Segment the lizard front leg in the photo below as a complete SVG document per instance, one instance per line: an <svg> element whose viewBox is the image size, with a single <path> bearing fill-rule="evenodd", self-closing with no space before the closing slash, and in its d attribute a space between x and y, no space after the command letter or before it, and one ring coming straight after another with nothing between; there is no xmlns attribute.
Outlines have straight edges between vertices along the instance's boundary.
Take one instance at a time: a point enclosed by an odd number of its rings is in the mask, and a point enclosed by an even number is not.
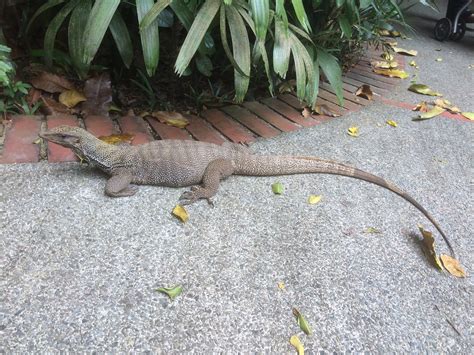
<svg viewBox="0 0 474 355"><path fill-rule="evenodd" d="M137 187L133 186L129 186L132 180L132 174L128 172L121 172L116 175L113 175L107 182L105 188L105 194L111 197L123 197L130 196L134 195L137 191Z"/></svg>
<svg viewBox="0 0 474 355"><path fill-rule="evenodd" d="M200 199L206 199L210 205L213 205L211 198L217 193L220 181L233 174L234 168L230 160L222 159L217 159L210 162L206 168L202 180L202 184L199 186L193 186L190 190L183 193L179 200L182 205L188 205L193 203Z"/></svg>

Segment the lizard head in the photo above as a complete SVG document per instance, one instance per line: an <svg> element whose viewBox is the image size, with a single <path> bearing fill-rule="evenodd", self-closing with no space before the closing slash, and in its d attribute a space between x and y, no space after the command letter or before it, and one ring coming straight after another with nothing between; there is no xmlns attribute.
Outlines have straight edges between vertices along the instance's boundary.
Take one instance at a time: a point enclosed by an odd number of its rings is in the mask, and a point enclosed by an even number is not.
<svg viewBox="0 0 474 355"><path fill-rule="evenodd" d="M59 126L41 133L38 135L42 138L65 147L76 149L80 148L81 141L87 133L84 129L78 127L68 126L62 125L64 126Z"/></svg>

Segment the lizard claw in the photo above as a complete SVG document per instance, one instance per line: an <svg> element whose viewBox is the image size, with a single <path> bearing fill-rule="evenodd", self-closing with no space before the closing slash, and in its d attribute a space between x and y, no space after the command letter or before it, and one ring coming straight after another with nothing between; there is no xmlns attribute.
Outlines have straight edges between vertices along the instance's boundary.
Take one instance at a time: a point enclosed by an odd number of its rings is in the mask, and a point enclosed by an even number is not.
<svg viewBox="0 0 474 355"><path fill-rule="evenodd" d="M193 186L190 190L186 191L180 196L179 201L181 205L188 205L193 203L199 200L200 199L205 199L211 207L214 207L214 205L210 197L209 197L206 189L199 186Z"/></svg>

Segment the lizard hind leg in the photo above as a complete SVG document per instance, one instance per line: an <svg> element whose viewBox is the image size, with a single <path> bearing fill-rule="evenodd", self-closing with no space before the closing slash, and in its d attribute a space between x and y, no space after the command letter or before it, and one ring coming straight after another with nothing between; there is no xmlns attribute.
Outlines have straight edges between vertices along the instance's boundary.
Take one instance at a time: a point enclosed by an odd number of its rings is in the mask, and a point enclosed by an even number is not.
<svg viewBox="0 0 474 355"><path fill-rule="evenodd" d="M193 186L190 190L184 192L179 199L181 205L188 205L205 198L212 207L213 205L211 198L217 193L220 181L226 178L234 173L234 168L231 161L226 159L216 159L209 163L204 172L201 185L197 186Z"/></svg>
<svg viewBox="0 0 474 355"><path fill-rule="evenodd" d="M111 197L125 197L134 195L137 191L137 186L130 186L132 179L132 175L129 173L119 173L121 174L113 175L107 182L105 188L105 194Z"/></svg>

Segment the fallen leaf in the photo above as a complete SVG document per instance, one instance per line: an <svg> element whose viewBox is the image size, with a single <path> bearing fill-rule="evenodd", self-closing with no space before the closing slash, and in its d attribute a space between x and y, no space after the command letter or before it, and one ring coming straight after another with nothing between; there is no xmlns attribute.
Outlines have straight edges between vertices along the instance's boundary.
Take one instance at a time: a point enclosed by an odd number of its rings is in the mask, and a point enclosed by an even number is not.
<svg viewBox="0 0 474 355"><path fill-rule="evenodd" d="M279 182L277 182L271 185L273 193L276 194L280 195L283 194L284 190L284 189L283 185Z"/></svg>
<svg viewBox="0 0 474 355"><path fill-rule="evenodd" d="M398 45L397 41L385 41L385 44L391 47L396 47Z"/></svg>
<svg viewBox="0 0 474 355"><path fill-rule="evenodd" d="M36 145L41 144L41 143L43 139L42 138L38 138L31 143Z"/></svg>
<svg viewBox="0 0 474 355"><path fill-rule="evenodd" d="M298 355L304 355L304 349L303 345L297 335L294 335L290 337L290 343L297 351Z"/></svg>
<svg viewBox="0 0 474 355"><path fill-rule="evenodd" d="M434 106L433 108L426 112L422 113L416 118L413 119L413 121L417 121L430 119L446 111L445 109L437 106Z"/></svg>
<svg viewBox="0 0 474 355"><path fill-rule="evenodd" d="M426 101L422 101L413 108L412 107L412 111L414 111L427 112L429 109L427 104Z"/></svg>
<svg viewBox="0 0 474 355"><path fill-rule="evenodd" d="M383 52L381 55L381 57L385 60L389 62L392 62L394 60L394 56L391 53L387 52Z"/></svg>
<svg viewBox="0 0 474 355"><path fill-rule="evenodd" d="M46 115L52 115L65 113L69 113L69 109L64 105L62 103L58 102L51 98L42 96L41 99L43 103L41 107L41 112L45 114Z"/></svg>
<svg viewBox="0 0 474 355"><path fill-rule="evenodd" d="M422 84L413 84L407 89L410 91L421 94L432 96L441 96L443 95L439 93L434 91L426 85Z"/></svg>
<svg viewBox="0 0 474 355"><path fill-rule="evenodd" d="M415 61L413 60L409 62L409 65L413 67L418 67Z"/></svg>
<svg viewBox="0 0 474 355"><path fill-rule="evenodd" d="M390 31L390 36L393 37L401 37L401 33L397 31Z"/></svg>
<svg viewBox="0 0 474 355"><path fill-rule="evenodd" d="M390 36L390 31L386 29L380 29L377 31L380 36L388 36L386 37Z"/></svg>
<svg viewBox="0 0 474 355"><path fill-rule="evenodd" d="M393 69L380 69L374 68L373 71L378 74L390 77L397 77L403 79L407 78L410 75L403 70Z"/></svg>
<svg viewBox="0 0 474 355"><path fill-rule="evenodd" d="M180 128L184 128L189 124L189 120L185 118L182 114L174 111L171 112L167 111L156 111L151 113L151 116L159 120L159 121L168 125L174 126Z"/></svg>
<svg viewBox="0 0 474 355"><path fill-rule="evenodd" d="M311 110L309 110L306 106L302 111L302 113L301 113L304 118L310 118L311 116Z"/></svg>
<svg viewBox="0 0 474 355"><path fill-rule="evenodd" d="M182 221L184 224L189 218L189 216L187 212L184 207L180 205L176 205L172 211L172 214Z"/></svg>
<svg viewBox="0 0 474 355"><path fill-rule="evenodd" d="M36 88L51 93L61 93L65 91L74 89L74 85L70 81L63 77L50 73L46 72L42 72L31 80L31 84Z"/></svg>
<svg viewBox="0 0 474 355"><path fill-rule="evenodd" d="M398 126L397 122L396 122L392 120L387 120L386 123L391 126L393 127L397 127Z"/></svg>
<svg viewBox="0 0 474 355"><path fill-rule="evenodd" d="M444 60L441 58L436 58L435 61L437 62L441 62Z"/></svg>
<svg viewBox="0 0 474 355"><path fill-rule="evenodd" d="M461 112L461 110L457 107L453 105L452 104L451 102L445 99L435 99L434 101L434 105L437 106L441 107L448 110L450 112L456 114Z"/></svg>
<svg viewBox="0 0 474 355"><path fill-rule="evenodd" d="M112 91L110 78L108 74L105 72L98 76L88 79L85 83L84 90L84 94L87 100L81 104L81 109L85 116L95 115L109 117L109 107L112 101Z"/></svg>
<svg viewBox="0 0 474 355"><path fill-rule="evenodd" d="M117 145L118 144L124 143L131 144L134 138L134 135L128 134L113 134L108 136L103 136L97 137L101 140L109 144Z"/></svg>
<svg viewBox="0 0 474 355"><path fill-rule="evenodd" d="M326 104L321 104L323 105L316 105L313 111L317 114L319 115L323 115L331 117L339 117L340 115L332 111L331 110Z"/></svg>
<svg viewBox="0 0 474 355"><path fill-rule="evenodd" d="M308 203L311 204L316 204L320 202L322 198L322 195L310 195L308 198Z"/></svg>
<svg viewBox="0 0 474 355"><path fill-rule="evenodd" d="M347 133L349 133L347 134L353 137L358 137L359 135L359 128L355 126L349 128Z"/></svg>
<svg viewBox="0 0 474 355"><path fill-rule="evenodd" d="M277 284L279 289L284 290L285 288L285 284L282 282L278 282L278 284Z"/></svg>
<svg viewBox="0 0 474 355"><path fill-rule="evenodd" d="M442 264L447 271L452 275L459 278L463 278L467 276L464 270L460 264L459 261L449 256L450 255L441 254L440 257Z"/></svg>
<svg viewBox="0 0 474 355"><path fill-rule="evenodd" d="M374 68L389 69L397 68L398 66L398 62L394 61L372 61L371 64Z"/></svg>
<svg viewBox="0 0 474 355"><path fill-rule="evenodd" d="M397 53L405 55L413 56L417 56L418 52L415 50L409 50L398 47L393 47L392 49Z"/></svg>
<svg viewBox="0 0 474 355"><path fill-rule="evenodd" d="M423 238L422 243L425 253L427 256L430 262L436 267L441 270L443 270L443 267L439 258L436 253L435 248L435 241L433 235L432 237L432 233L424 229L423 226L420 225L418 226Z"/></svg>
<svg viewBox="0 0 474 355"><path fill-rule="evenodd" d="M381 232L380 230L373 227L368 227L365 232L365 233L372 234L380 234Z"/></svg>
<svg viewBox="0 0 474 355"><path fill-rule="evenodd" d="M59 102L60 102L69 108L71 108L77 105L78 103L86 100L86 97L80 92L76 90L70 90L62 92L59 96Z"/></svg>
<svg viewBox="0 0 474 355"><path fill-rule="evenodd" d="M298 324L303 332L308 335L311 335L312 331L310 326L309 324L301 313L295 308L293 308L293 313L296 318Z"/></svg>
<svg viewBox="0 0 474 355"><path fill-rule="evenodd" d="M279 93L281 94L286 93L290 93L294 92L294 88L296 87L296 80L292 79L292 80L285 81L280 84L278 88Z"/></svg>
<svg viewBox="0 0 474 355"><path fill-rule="evenodd" d="M116 112L121 113L122 111L122 109L116 105L112 103L109 107L109 112Z"/></svg>
<svg viewBox="0 0 474 355"><path fill-rule="evenodd" d="M26 100L29 105L32 106L38 101L40 100L42 95L42 91L33 87L31 87L28 92L28 95L26 96Z"/></svg>
<svg viewBox="0 0 474 355"><path fill-rule="evenodd" d="M170 288L162 287L157 289L156 291L162 293L166 294L171 300L173 300L182 293L182 287L181 285L177 285L179 286L169 287Z"/></svg>
<svg viewBox="0 0 474 355"><path fill-rule="evenodd" d="M357 96L359 96L364 98L368 100L372 100L373 93L370 87L370 85L364 84L358 88L355 94Z"/></svg>
<svg viewBox="0 0 474 355"><path fill-rule="evenodd" d="M474 112L461 112L461 115L470 120L474 120Z"/></svg>

